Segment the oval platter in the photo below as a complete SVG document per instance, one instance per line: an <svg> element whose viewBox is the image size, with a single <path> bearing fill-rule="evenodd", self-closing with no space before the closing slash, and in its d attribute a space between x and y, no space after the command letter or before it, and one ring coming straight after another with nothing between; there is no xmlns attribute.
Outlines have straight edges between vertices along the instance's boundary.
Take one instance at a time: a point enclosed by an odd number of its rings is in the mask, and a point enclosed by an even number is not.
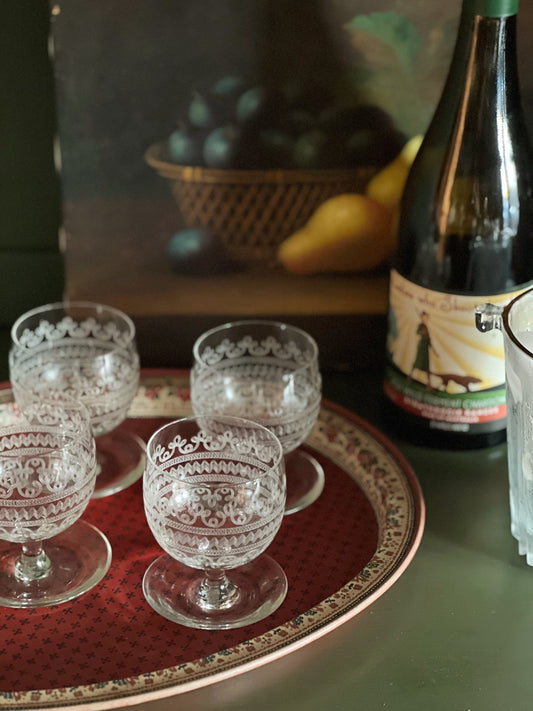
<svg viewBox="0 0 533 711"><path fill-rule="evenodd" d="M289 593L280 608L270 618L238 630L208 632L181 627L159 617L144 600L141 584L145 569L161 553L147 526L143 508L141 481L110 497L92 500L83 518L104 531L112 544L113 560L107 576L95 588L74 601L51 608L6 611L0 622L0 635L6 642L0 652L0 704L7 709L43 709L60 708L115 709L180 694L253 669L307 645L354 617L385 593L409 566L421 541L426 510L419 482L407 461L385 436L355 414L324 399L316 425L303 447L324 467L326 482L322 496L309 508L286 517L268 552L283 566L289 581ZM191 414L188 371L145 370L127 421L121 426L146 440L164 422ZM15 407L8 382L0 390L0 423L8 421Z"/></svg>

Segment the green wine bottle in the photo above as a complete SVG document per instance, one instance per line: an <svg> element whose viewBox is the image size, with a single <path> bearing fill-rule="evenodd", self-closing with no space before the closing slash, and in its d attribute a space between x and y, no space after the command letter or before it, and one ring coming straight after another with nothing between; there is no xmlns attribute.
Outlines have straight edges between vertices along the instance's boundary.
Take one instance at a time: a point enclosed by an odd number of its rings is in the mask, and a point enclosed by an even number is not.
<svg viewBox="0 0 533 711"><path fill-rule="evenodd" d="M446 448L473 448L504 442L506 413L504 360L501 333L494 331L489 339L475 329L474 306L486 301L502 305L533 283L533 156L528 139L520 97L516 53L516 17L519 0L464 0L455 49L443 93L407 180L399 218L397 254L391 271L386 373L384 382L385 400L402 432L419 443Z"/></svg>

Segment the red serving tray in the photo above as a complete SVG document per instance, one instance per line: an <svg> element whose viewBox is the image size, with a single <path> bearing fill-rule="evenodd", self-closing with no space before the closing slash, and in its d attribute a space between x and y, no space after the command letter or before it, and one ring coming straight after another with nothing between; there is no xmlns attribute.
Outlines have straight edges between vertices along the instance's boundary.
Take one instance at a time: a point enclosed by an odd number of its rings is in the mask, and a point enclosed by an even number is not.
<svg viewBox="0 0 533 711"><path fill-rule="evenodd" d="M107 534L114 556L108 574L94 589L73 601L50 608L0 610L0 704L9 708L43 708L97 704L99 708L115 707L167 696L201 686L266 662L314 640L364 609L395 582L410 562L420 542L424 523L424 504L418 481L402 455L378 432L355 415L325 400L315 430L304 446L323 466L327 480L322 494L313 505L286 518L268 552L283 566L289 581L289 593L280 608L265 620L239 630L205 631L179 626L159 616L147 603L142 592L142 578L147 567L161 552L149 529L144 515L141 480L113 497L92 500L83 518ZM123 428L134 432L146 441L157 428L169 420L190 413L188 373L177 371L143 371L140 390ZM9 388L0 391L0 413L13 406Z"/></svg>

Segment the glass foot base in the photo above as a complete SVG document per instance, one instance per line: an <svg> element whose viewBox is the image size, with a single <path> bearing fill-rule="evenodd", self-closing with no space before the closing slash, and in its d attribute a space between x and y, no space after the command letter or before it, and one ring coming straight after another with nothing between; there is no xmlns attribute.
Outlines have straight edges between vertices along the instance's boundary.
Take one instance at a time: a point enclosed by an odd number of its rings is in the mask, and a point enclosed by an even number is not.
<svg viewBox="0 0 533 711"><path fill-rule="evenodd" d="M50 606L69 601L88 591L98 583L107 573L111 560L111 547L106 537L95 527L83 521L78 521L67 530L43 542L43 548L50 561L50 572L45 576L31 582L22 582L15 577L16 562L21 553L21 544L0 540L0 606L16 608L28 608Z"/></svg>
<svg viewBox="0 0 533 711"><path fill-rule="evenodd" d="M142 476L144 471L146 446L142 439L131 433L119 429L97 437L96 442L97 459L99 467L93 498L101 498L119 492L133 484Z"/></svg>
<svg viewBox="0 0 533 711"><path fill-rule="evenodd" d="M268 616L278 608L285 598L287 591L287 579L283 570L270 556L263 554L253 561L243 566L227 571L229 582L234 590L231 600L224 605L223 609L218 609L211 605L202 607L201 592L205 576L203 571L184 566L168 555L163 555L155 560L148 568L143 579L143 590L145 597L154 610L167 619L186 626L201 629L233 629L254 623Z"/></svg>
<svg viewBox="0 0 533 711"><path fill-rule="evenodd" d="M297 449L285 456L285 460L287 483L287 496L285 514L292 514L305 508L314 502L323 491L325 479L323 468L310 454L300 449Z"/></svg>

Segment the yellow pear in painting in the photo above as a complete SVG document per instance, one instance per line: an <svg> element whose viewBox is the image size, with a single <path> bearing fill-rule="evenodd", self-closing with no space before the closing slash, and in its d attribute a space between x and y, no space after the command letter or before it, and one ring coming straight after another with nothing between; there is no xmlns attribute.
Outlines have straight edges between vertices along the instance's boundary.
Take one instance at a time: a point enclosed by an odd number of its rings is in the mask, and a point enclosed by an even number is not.
<svg viewBox="0 0 533 711"><path fill-rule="evenodd" d="M304 226L284 240L278 249L278 259L288 272L296 274L311 274L323 272L355 272L371 270L382 264L395 250L397 214L408 173L422 140L422 136L414 136L404 147L398 156L371 179L364 194L346 193L332 197L319 206Z"/></svg>
<svg viewBox="0 0 533 711"><path fill-rule="evenodd" d="M391 212L378 203L365 195L348 193L332 197L320 205L303 228L294 233L281 244L278 253L279 260L289 272L296 274L310 274L322 272L336 272L370 270L381 263L391 252L393 241L391 231Z"/></svg>

